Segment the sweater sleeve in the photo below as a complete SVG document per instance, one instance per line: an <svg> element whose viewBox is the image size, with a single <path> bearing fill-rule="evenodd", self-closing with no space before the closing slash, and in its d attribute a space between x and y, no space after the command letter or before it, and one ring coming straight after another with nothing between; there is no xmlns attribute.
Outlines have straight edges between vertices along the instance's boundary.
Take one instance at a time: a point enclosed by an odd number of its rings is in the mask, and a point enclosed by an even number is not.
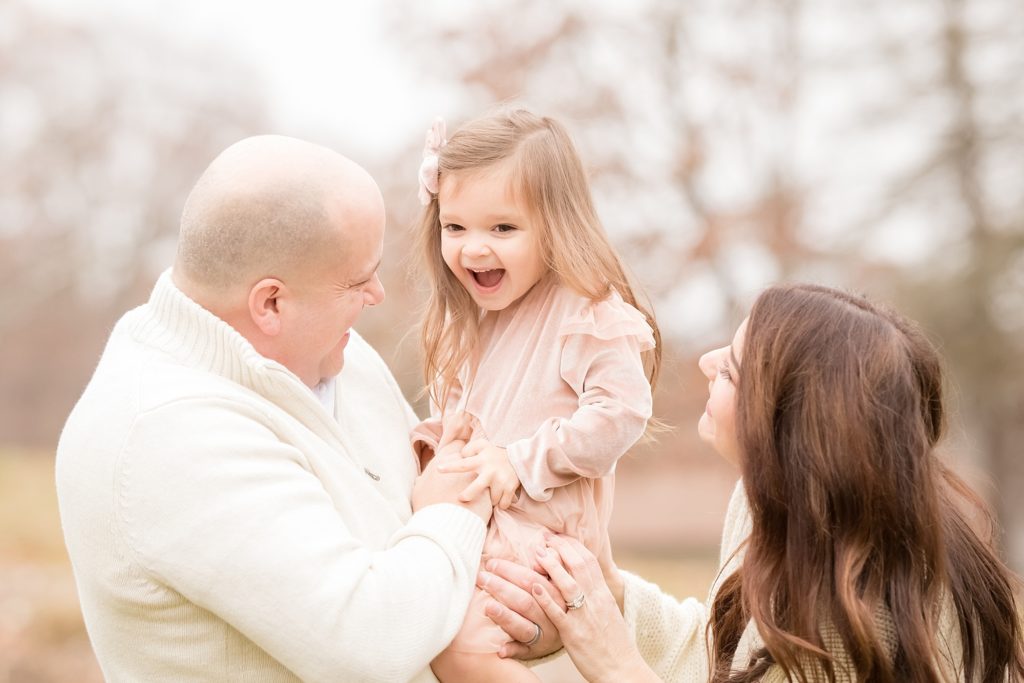
<svg viewBox="0 0 1024 683"><path fill-rule="evenodd" d="M723 580L737 570L742 560L743 547L751 527L750 512L741 479L734 487L727 510L723 529L718 577L710 589L707 600L704 604L693 598L680 601L662 592L657 586L627 572L621 572L625 583L624 602L624 617L633 634L640 653L651 668L666 682L708 680L710 664L706 635L710 607Z"/></svg>
<svg viewBox="0 0 1024 683"><path fill-rule="evenodd" d="M692 597L680 602L664 593L655 585L627 572L622 571L625 584L624 603L624 616L642 657L657 675L667 683L709 680L709 668L705 634L708 618L706 606Z"/></svg>
<svg viewBox="0 0 1024 683"><path fill-rule="evenodd" d="M360 523L358 514L342 515L300 451L278 439L255 407L213 397L173 403L140 415L129 437L121 463L118 526L128 552L156 581L223 619L304 680L407 680L423 669L457 632L474 585L485 529L479 518L456 505L433 505L416 512L382 547L368 547L350 525Z"/></svg>
<svg viewBox="0 0 1024 683"><path fill-rule="evenodd" d="M579 397L577 410L569 418L550 418L530 437L505 445L510 460L527 494L536 501L550 500L553 488L567 485L581 478L597 478L611 473L618 459L642 436L652 409L651 389L644 370L641 353L654 347L653 333L641 313L614 294L611 298L590 304L585 310L567 320L559 331L562 342L560 375Z"/></svg>

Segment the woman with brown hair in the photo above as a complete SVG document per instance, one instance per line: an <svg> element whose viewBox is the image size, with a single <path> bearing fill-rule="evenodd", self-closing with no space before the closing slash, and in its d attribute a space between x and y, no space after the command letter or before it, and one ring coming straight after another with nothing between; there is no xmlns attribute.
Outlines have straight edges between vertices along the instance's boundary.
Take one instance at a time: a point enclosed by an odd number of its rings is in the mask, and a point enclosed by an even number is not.
<svg viewBox="0 0 1024 683"><path fill-rule="evenodd" d="M940 459L936 450L945 425L940 358L918 327L893 312L837 290L809 285L773 286L760 295L729 346L704 354L699 365L709 380L710 400L699 426L700 435L742 472L731 502L723 538L722 569L705 605L691 599L680 603L633 575L600 567L594 557L572 540L553 536L537 560L557 590L524 580L524 574L501 564L491 564L481 580L500 598L508 579L530 588L582 674L590 681L745 681L1024 682L1024 656L1016 579L997 557L989 533L980 533L978 521L992 522L981 500Z"/></svg>

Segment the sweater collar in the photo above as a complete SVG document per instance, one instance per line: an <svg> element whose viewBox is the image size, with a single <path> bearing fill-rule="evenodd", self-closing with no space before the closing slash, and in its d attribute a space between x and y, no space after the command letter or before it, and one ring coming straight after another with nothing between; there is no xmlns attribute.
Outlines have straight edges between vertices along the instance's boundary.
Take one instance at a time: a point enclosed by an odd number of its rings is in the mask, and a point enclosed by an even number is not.
<svg viewBox="0 0 1024 683"><path fill-rule="evenodd" d="M186 295L174 284L168 268L158 279L147 304L137 309L127 322L129 334L139 342L163 352L186 366L224 377L263 396L292 414L317 432L336 434L337 429L333 419L312 391L293 373L281 364L262 355L237 330Z"/></svg>

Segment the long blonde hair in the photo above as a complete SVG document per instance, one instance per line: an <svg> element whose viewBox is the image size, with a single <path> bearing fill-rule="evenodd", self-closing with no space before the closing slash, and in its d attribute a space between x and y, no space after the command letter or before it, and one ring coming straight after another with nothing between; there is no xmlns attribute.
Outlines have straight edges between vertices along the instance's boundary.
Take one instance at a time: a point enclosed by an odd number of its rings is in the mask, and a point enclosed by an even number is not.
<svg viewBox="0 0 1024 683"><path fill-rule="evenodd" d="M440 181L449 173L479 170L508 161L512 164L512 180L522 201L536 214L540 228L540 242L545 265L561 284L594 301L604 299L614 290L646 316L657 346L644 354L651 388L656 384L661 356L661 336L649 303L638 301L622 263L612 247L594 209L589 186L580 158L566 129L557 120L536 115L524 109L503 109L464 124L439 151L438 173ZM432 286L421 328L425 381L432 401L443 409L450 391L459 386L458 369L472 360L482 312L442 259L438 196L433 195L418 223L418 251Z"/></svg>

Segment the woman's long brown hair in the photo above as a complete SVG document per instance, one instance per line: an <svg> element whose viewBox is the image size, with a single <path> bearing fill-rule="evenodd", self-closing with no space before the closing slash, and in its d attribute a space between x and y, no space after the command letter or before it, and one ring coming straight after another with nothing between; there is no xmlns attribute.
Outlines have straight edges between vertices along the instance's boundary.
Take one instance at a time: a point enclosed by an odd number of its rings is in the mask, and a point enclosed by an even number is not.
<svg viewBox="0 0 1024 683"><path fill-rule="evenodd" d="M962 643L963 681L988 683L1024 680L1021 624L1015 597L1017 581L994 552L991 538L981 536L970 520L991 517L980 499L940 461L935 450L944 428L941 364L937 352L916 326L893 312L837 290L807 285L771 287L756 300L750 315L737 378L737 430L743 478L754 524L739 571L724 582L711 609L713 681L755 681L774 663L796 681L836 680L837 667L821 635L832 628L841 640L857 681L941 683L942 637L939 614L944 605L951 605ZM750 619L766 645L743 670L731 671L734 652ZM895 650L888 650L877 615L888 614L892 623L884 629L895 641Z"/></svg>

